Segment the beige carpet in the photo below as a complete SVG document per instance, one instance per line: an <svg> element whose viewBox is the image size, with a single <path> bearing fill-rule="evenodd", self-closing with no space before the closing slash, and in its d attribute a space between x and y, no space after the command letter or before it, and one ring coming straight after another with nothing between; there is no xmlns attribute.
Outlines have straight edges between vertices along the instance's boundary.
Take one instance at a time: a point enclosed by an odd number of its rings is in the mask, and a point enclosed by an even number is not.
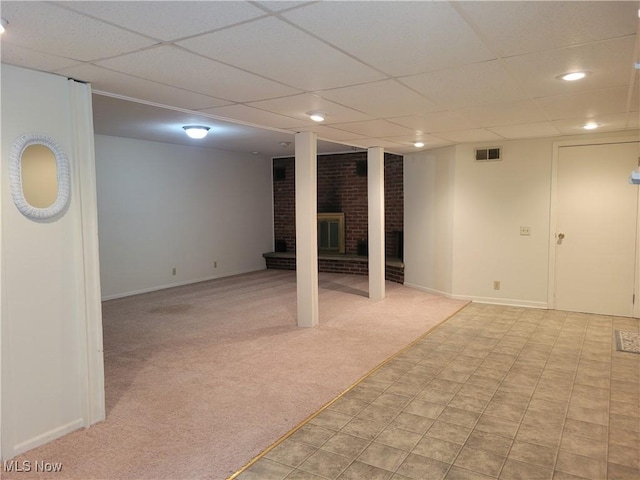
<svg viewBox="0 0 640 480"><path fill-rule="evenodd" d="M295 320L295 272L269 270L106 302L103 307L107 420L87 430L79 431L20 456L16 460L62 462L62 473L50 474L50 478L63 479L225 479L380 363L461 308L465 304L387 282L387 297L378 303L367 299L367 277L320 273L320 326L312 329L297 328ZM36 474L12 473L2 478L39 478Z"/></svg>

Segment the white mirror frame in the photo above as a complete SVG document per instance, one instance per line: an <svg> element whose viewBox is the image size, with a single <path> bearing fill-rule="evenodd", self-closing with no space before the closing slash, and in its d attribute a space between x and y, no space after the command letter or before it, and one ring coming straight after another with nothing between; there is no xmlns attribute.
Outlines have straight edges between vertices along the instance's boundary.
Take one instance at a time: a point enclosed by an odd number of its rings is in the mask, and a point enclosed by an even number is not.
<svg viewBox="0 0 640 480"><path fill-rule="evenodd" d="M61 146L56 143L51 137L41 134L25 134L14 141L9 156L9 173L12 197L15 205L22 214L29 218L37 220L52 218L62 212L68 204L70 193L70 168L68 159ZM50 149L55 156L57 173L57 197L53 204L46 208L37 208L29 204L25 198L22 186L22 155L26 148L34 144L42 145Z"/></svg>

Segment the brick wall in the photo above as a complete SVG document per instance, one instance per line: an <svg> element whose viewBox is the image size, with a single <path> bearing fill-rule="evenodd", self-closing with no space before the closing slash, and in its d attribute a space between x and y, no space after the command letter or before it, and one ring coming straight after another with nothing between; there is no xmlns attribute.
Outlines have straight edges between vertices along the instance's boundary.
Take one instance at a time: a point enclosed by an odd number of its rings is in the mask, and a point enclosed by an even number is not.
<svg viewBox="0 0 640 480"><path fill-rule="evenodd" d="M323 155L318 156L317 183L318 213L341 212L345 213L345 254L358 255L358 243L367 240L367 218L367 177L358 175L357 170L359 161L366 165L367 152L355 152L343 154ZM295 180L294 157L274 159L274 232L276 244L280 241L286 242L286 251L295 252ZM386 252L388 257L397 257L399 253L398 232L403 232L403 165L401 156L385 153L385 230ZM284 172L284 179L280 180L275 179L276 171Z"/></svg>
<svg viewBox="0 0 640 480"><path fill-rule="evenodd" d="M345 217L345 255L359 255L359 244L366 243L368 228L367 175L358 174L366 170L367 152L354 152L343 154L319 155L317 163L317 181L318 213L343 212ZM274 177L273 187L274 203L274 231L276 251L295 252L295 158L290 157L273 159ZM385 153L385 237L387 258L402 257L403 204L403 160L401 156ZM318 260L318 271L368 275L368 263L323 259ZM295 258L266 258L267 268L295 270ZM404 283L404 270L402 266L386 265L386 279L398 283Z"/></svg>

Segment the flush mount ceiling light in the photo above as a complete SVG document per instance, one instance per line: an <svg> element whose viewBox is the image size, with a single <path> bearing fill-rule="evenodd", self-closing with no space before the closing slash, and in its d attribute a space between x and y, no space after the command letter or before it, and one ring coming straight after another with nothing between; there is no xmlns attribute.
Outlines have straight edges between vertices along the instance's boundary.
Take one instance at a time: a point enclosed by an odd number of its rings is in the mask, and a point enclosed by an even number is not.
<svg viewBox="0 0 640 480"><path fill-rule="evenodd" d="M600 125L594 122L587 122L583 127L583 129L590 130L597 129Z"/></svg>
<svg viewBox="0 0 640 480"><path fill-rule="evenodd" d="M321 122L325 120L326 114L321 112L308 112L307 114L309 115L310 119L316 122Z"/></svg>
<svg viewBox="0 0 640 480"><path fill-rule="evenodd" d="M580 80L586 77L590 72L584 71L574 71L576 72L571 72L565 73L555 78L570 82Z"/></svg>
<svg viewBox="0 0 640 480"><path fill-rule="evenodd" d="M205 126L193 125L188 126L184 126L183 128L189 137L195 139L201 139L205 137L210 129L210 127Z"/></svg>
<svg viewBox="0 0 640 480"><path fill-rule="evenodd" d="M0 34L4 33L8 24L8 22L6 19L2 18L0 18Z"/></svg>
<svg viewBox="0 0 640 480"><path fill-rule="evenodd" d="M413 143L414 147L419 148L424 147L425 143L421 141L417 141Z"/></svg>

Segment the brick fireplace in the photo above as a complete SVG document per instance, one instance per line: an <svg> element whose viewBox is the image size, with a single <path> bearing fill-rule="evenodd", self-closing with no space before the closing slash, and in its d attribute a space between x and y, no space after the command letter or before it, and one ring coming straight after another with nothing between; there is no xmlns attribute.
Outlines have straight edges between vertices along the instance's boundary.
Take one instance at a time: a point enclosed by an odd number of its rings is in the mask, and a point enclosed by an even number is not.
<svg viewBox="0 0 640 480"><path fill-rule="evenodd" d="M344 253L320 252L318 259L319 271L359 274L367 275L368 271L367 248L367 152L354 152L341 154L319 155L317 163L317 180L318 214L342 214L344 218ZM268 268L295 269L295 158L273 158L274 225L275 251L264 254ZM404 282L403 250L403 157L386 153L384 165L385 187L385 213L386 279L398 283Z"/></svg>

